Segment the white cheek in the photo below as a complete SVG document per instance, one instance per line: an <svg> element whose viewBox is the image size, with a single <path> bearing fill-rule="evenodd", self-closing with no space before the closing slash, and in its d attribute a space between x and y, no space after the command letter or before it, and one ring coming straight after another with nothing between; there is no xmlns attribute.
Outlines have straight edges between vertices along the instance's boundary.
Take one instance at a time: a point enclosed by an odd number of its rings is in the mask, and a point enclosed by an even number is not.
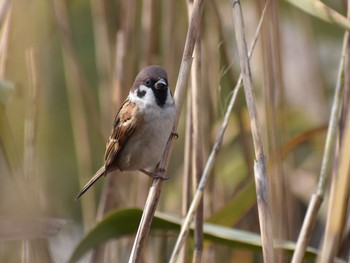
<svg viewBox="0 0 350 263"><path fill-rule="evenodd" d="M138 104L141 110L145 107L151 105L156 105L156 101L152 89L147 87L143 85L142 84L139 88L140 91L145 91L145 95L142 97L141 98L137 96L137 91L131 92L129 94L129 100Z"/></svg>

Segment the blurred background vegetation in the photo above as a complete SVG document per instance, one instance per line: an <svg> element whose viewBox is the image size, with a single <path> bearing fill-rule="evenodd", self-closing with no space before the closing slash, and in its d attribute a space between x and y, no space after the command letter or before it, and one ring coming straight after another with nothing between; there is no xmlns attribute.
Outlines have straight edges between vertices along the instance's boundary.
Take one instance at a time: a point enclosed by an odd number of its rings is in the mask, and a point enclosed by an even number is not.
<svg viewBox="0 0 350 263"><path fill-rule="evenodd" d="M96 223L113 210L134 207L143 208L151 180L140 173L125 173L106 177L78 201L74 200L78 191L102 164L106 140L109 134L114 115L126 96L138 71L148 64L158 64L166 68L171 86L174 90L186 36L188 21L186 1L135 0L121 1L116 0L32 1L2 0L0 12L0 97L1 101L0 122L0 147L0 262L66 262L77 244ZM310 197L316 190L341 51L343 29L315 18L285 2L273 1L267 13L258 44L251 61L252 73L271 180L273 214L278 238L296 241ZM213 223L259 233L253 174L253 150L244 95L240 91L216 166L204 195L204 217ZM230 1L207 1L201 27L201 79L203 156L206 161L222 121L224 112L239 74L239 65L234 36ZM181 216L186 192L183 184L186 117L188 106L183 111L168 174L172 178L164 184L158 211ZM204 262L262 262L262 255L259 251L212 242L205 245ZM161 234L152 232L145 251L144 262L166 262L176 237L174 233ZM99 262L126 262L134 235L113 241L93 253L92 257ZM248 45L253 37L265 0L253 1L242 1ZM326 218L327 206L323 205L310 245L316 248L320 245ZM346 16L346 1L327 1L328 5ZM88 262L92 253L82 260ZM191 243L186 254L191 255Z"/></svg>

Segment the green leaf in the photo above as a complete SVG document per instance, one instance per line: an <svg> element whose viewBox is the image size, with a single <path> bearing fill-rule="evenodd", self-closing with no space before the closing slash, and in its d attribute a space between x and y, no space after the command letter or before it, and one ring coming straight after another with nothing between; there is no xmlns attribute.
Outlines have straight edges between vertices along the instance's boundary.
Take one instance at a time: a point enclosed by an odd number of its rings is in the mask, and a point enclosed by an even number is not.
<svg viewBox="0 0 350 263"><path fill-rule="evenodd" d="M240 190L236 196L222 208L207 219L206 222L223 226L233 226L238 223L238 222L252 207L256 202L256 198L255 185L253 180L251 180L248 185L243 188L245 189Z"/></svg>
<svg viewBox="0 0 350 263"><path fill-rule="evenodd" d="M286 0L286 1L304 11L305 12L314 16L329 23L334 24L346 30L350 30L350 21L345 17L339 13L318 0Z"/></svg>
<svg viewBox="0 0 350 263"><path fill-rule="evenodd" d="M124 209L112 213L96 225L81 241L76 248L71 257L69 262L74 262L83 256L86 252L107 241L113 238L117 238L135 233L142 215L142 210L138 209ZM204 236L207 241L223 244L233 247L242 247L254 250L261 251L261 240L258 234L246 231L229 228L207 223L204 223ZM182 219L168 214L157 212L152 222L151 231L160 230L168 231L171 230L179 232L181 227ZM274 242L276 248L285 250L291 253L294 251L295 245L293 242L285 241ZM308 248L306 256L313 258L317 255L317 250L310 248Z"/></svg>

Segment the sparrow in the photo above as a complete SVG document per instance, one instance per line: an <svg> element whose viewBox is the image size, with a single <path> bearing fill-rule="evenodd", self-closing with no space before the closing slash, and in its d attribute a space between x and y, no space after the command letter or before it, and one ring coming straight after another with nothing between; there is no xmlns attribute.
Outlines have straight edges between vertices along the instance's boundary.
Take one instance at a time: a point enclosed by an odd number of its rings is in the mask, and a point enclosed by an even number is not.
<svg viewBox="0 0 350 263"><path fill-rule="evenodd" d="M159 162L170 136L178 135L172 132L176 113L176 107L172 94L168 85L167 74L163 68L157 65L151 65L139 72L131 88L127 98L123 103L116 115L110 136L106 144L106 149L104 157L104 164L87 183L78 194L76 200L82 195L101 177L115 170L126 171L133 171L138 170L154 179L158 178L167 179L165 175L165 170L157 168L155 172L150 172L144 169L155 167Z"/></svg>

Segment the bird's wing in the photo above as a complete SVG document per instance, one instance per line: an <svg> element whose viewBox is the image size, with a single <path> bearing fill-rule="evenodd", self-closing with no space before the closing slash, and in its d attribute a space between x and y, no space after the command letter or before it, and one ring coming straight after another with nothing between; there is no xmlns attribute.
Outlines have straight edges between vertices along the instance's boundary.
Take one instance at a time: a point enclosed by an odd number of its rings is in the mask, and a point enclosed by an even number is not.
<svg viewBox="0 0 350 263"><path fill-rule="evenodd" d="M121 107L116 115L112 131L106 146L105 159L105 165L101 167L83 188L78 194L76 198L77 199L87 191L97 180L108 172L117 168L118 167L110 167L120 151L125 145L128 139L134 131L136 127L136 120L141 117L137 112L136 104L126 100Z"/></svg>
<svg viewBox="0 0 350 263"><path fill-rule="evenodd" d="M105 162L106 172L108 172L110 166L116 159L118 154L125 145L131 135L135 131L136 125L136 121L139 116L137 113L137 107L135 103L126 100L121 107L116 116L109 140L107 141L105 155L105 159L104 157Z"/></svg>

